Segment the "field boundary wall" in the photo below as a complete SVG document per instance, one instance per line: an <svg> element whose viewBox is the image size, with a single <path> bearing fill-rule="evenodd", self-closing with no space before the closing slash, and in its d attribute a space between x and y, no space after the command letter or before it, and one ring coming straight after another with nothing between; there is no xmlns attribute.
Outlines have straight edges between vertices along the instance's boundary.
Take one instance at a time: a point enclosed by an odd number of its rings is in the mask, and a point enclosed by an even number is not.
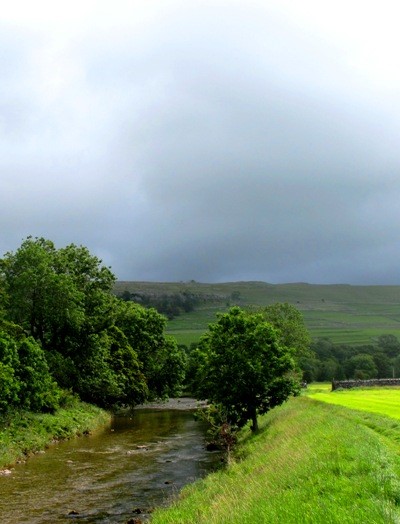
<svg viewBox="0 0 400 524"><path fill-rule="evenodd" d="M400 386L400 378L394 378L390 379L380 379L358 380L348 380L338 381L332 380L332 391L339 389L349 389L358 387L385 386Z"/></svg>

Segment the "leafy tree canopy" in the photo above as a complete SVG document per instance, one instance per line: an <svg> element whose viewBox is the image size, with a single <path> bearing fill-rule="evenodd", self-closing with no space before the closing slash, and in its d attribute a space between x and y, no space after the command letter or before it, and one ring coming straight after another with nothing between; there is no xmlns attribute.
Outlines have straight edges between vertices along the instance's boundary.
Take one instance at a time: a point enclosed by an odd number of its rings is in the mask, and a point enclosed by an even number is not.
<svg viewBox="0 0 400 524"><path fill-rule="evenodd" d="M296 359L303 357L307 357L311 356L310 350L311 338L309 333L304 323L303 314L295 307L287 303L276 303L265 307L262 311L264 318L275 327L278 333L278 339L280 344L287 348L291 348Z"/></svg>
<svg viewBox="0 0 400 524"><path fill-rule="evenodd" d="M45 388L51 394L52 384L43 379L44 389L41 393L35 385L36 397L28 391L41 374L45 378L48 368L61 387L71 389L84 399L105 406L116 404L135 404L151 396L163 396L172 394L178 390L183 378L185 365L184 354L164 333L166 319L155 310L118 299L111 293L115 279L110 269L84 247L72 244L57 250L52 242L43 238L28 237L15 253L6 253L0 264L0 327L11 336L15 332L32 337L17 349L17 358L36 362L23 367L23 372L4 358L0 372L4 387L4 402L16 396L28 409L36 409L38 395L43 401ZM26 400L21 399L25 390Z"/></svg>
<svg viewBox="0 0 400 524"><path fill-rule="evenodd" d="M298 390L298 382L292 373L295 366L291 348L280 345L278 332L264 317L262 313L248 313L237 307L232 307L228 313L220 315L217 322L209 326L209 331L200 339L198 360L203 363L198 378L198 390L203 398L207 398L213 403L220 405L226 413L228 422L239 427L251 419L253 431L258 428L257 416L284 402L290 395Z"/></svg>

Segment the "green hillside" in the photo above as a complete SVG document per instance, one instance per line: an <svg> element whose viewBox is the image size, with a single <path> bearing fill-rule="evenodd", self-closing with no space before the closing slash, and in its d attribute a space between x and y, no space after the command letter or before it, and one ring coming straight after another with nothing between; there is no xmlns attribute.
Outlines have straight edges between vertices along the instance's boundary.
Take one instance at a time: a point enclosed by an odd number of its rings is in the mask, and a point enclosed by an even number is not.
<svg viewBox="0 0 400 524"><path fill-rule="evenodd" d="M167 283L120 281L115 284L115 292L119 295L126 291L130 293L143 293L155 296L189 293L199 298L199 303L193 312L181 314L168 322L168 332L176 336L179 343L189 344L197 341L202 333L207 329L207 325L215 320L217 312L224 311L231 305L250 306L262 306L278 302L287 302L294 305L303 313L305 322L313 337L328 337L337 342L353 344L364 344L373 342L380 335L389 333L400 337L400 286L315 285L303 283L281 284L270 284L262 282L238 282L211 284L193 282Z"/></svg>

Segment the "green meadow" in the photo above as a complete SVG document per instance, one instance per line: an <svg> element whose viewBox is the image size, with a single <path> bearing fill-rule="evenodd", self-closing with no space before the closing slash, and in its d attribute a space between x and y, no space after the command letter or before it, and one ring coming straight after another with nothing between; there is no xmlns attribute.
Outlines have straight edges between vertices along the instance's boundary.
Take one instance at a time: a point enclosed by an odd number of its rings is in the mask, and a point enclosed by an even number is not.
<svg viewBox="0 0 400 524"><path fill-rule="evenodd" d="M345 343L353 345L373 343L381 334L392 334L400 338L400 286L313 285L302 283L272 285L262 282L239 282L216 284L205 284L192 281L175 283L127 282L116 282L115 293L121 293L126 290L133 292L144 292L156 295L189 292L203 298L203 302L192 312L182 314L167 323L167 331L176 337L179 343L189 345L193 342L198 342L199 338L207 329L208 324L215 321L217 312L225 312L231 305L248 306L263 306L278 302L287 302L295 306L302 312L307 327L314 338L327 337L338 343Z"/></svg>
<svg viewBox="0 0 400 524"><path fill-rule="evenodd" d="M351 409L382 415L395 419L400 420L400 387L398 388L382 388L360 389L339 390L334 392L329 393L327 390L323 391L317 389L313 390L309 393L313 399L336 405L344 406Z"/></svg>
<svg viewBox="0 0 400 524"><path fill-rule="evenodd" d="M220 470L184 489L167 509L155 511L151 524L252 524L256 523L287 524L387 524L400 522L400 422L394 416L393 399L400 396L400 390L376 390L369 396L367 391L329 392L328 384L317 387L273 410L261 419L260 431L253 436L249 430L242 431L236 460L224 470ZM370 398L380 405L379 412L361 411L362 407L370 409ZM343 405L334 405L327 398L341 398Z"/></svg>

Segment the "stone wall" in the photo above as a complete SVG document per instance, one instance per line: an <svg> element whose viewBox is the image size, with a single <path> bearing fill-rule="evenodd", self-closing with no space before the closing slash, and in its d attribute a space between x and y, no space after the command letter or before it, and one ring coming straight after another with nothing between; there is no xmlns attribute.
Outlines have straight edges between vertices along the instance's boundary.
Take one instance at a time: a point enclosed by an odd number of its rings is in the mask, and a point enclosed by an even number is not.
<svg viewBox="0 0 400 524"><path fill-rule="evenodd" d="M400 386L400 378L390 379L380 379L358 380L348 380L338 381L332 380L332 391L340 388L344 389L348 389L357 387L386 386Z"/></svg>

